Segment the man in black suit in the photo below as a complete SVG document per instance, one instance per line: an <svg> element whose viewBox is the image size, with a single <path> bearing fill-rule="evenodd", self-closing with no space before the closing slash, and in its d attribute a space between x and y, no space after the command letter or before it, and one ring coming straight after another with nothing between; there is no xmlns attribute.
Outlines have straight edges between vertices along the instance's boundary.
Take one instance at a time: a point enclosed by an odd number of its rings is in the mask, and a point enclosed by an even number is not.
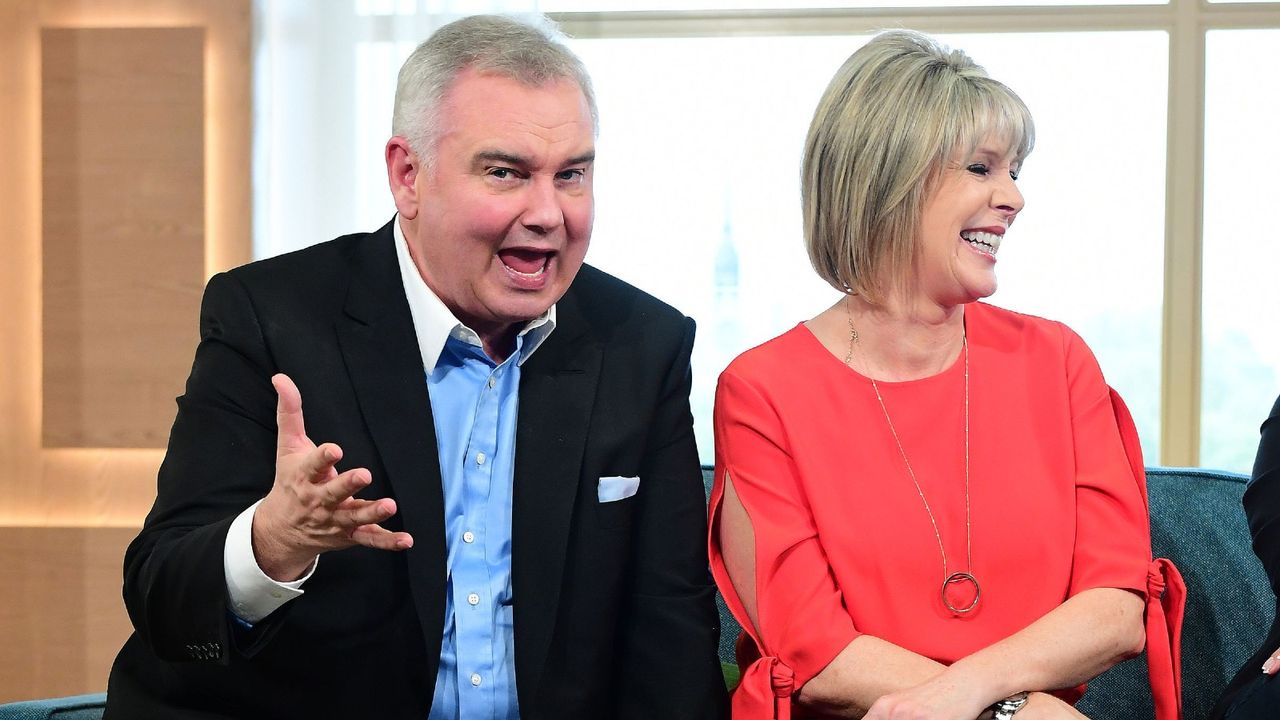
<svg viewBox="0 0 1280 720"><path fill-rule="evenodd" d="M595 111L589 80L578 59L545 31L502 18L476 16L444 27L414 52L401 71L386 164L398 215L380 231L343 238L215 276L205 290L199 346L159 476L157 501L126 555L124 597L136 630L116 659L108 689L108 718L657 718L715 718L726 712L717 654L717 620L706 561L704 501L688 401L693 322L670 307L583 263L591 230Z"/></svg>

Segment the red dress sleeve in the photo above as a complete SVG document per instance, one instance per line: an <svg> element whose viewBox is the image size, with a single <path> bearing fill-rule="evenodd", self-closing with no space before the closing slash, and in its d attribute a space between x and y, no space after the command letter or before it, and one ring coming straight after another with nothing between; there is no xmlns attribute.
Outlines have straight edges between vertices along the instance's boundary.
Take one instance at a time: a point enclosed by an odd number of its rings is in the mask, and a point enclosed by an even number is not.
<svg viewBox="0 0 1280 720"><path fill-rule="evenodd" d="M1146 504L1141 485L1136 482L1125 449L1107 386L1094 356L1081 338L1063 326L1066 365L1069 385L1076 470L1076 536L1069 595L1073 596L1087 589L1104 587L1130 590L1146 598L1147 574L1151 556Z"/></svg>
<svg viewBox="0 0 1280 720"><path fill-rule="evenodd" d="M716 472L710 503L709 548L712 571L729 607L761 656L743 668L742 680L733 698L734 718L789 718L791 694L827 666L858 634L849 615L818 536L813 515L789 451L785 424L767 398L747 380L732 374L732 368L721 375L717 391L714 416ZM750 520L754 534L756 604L759 627L754 629L727 574L719 542L718 516L727 473Z"/></svg>

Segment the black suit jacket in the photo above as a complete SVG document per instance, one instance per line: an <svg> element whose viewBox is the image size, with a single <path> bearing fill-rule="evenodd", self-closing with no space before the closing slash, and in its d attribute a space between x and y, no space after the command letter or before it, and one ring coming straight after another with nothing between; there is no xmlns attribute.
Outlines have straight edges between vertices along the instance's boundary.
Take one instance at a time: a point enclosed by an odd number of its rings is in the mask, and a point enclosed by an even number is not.
<svg viewBox="0 0 1280 720"><path fill-rule="evenodd" d="M108 689L107 718L426 718L432 696L442 638L446 585L443 501L431 406L389 224L375 233L350 236L217 275L208 283L201 311L201 340L159 475L157 500L125 558L124 598L136 631L114 662ZM557 305L557 328L522 368L514 477L512 571L517 689L522 718L713 718L725 714L725 694L717 657L718 623L705 548L705 504L688 400L693 323L670 307L587 265ZM267 493L274 475L275 394L268 380L276 372L288 373L301 390L307 433L317 442L336 442L345 452L339 468L367 467L374 481L359 497L395 497L399 511L385 526L412 533L416 545L402 554L355 548L324 554L301 595L245 633L230 620L223 566L224 539L233 517ZM629 499L601 504L596 483L603 476L640 476L639 491Z"/></svg>
<svg viewBox="0 0 1280 720"><path fill-rule="evenodd" d="M1277 398L1269 417L1262 425L1261 438L1250 482L1243 497L1243 504L1251 532L1253 549L1261 561L1277 600L1276 615L1269 632L1256 652L1236 674L1212 714L1213 718L1250 718L1275 717L1277 713L1276 702L1280 696L1279 677L1262 675L1261 668L1264 661L1280 647L1280 398Z"/></svg>

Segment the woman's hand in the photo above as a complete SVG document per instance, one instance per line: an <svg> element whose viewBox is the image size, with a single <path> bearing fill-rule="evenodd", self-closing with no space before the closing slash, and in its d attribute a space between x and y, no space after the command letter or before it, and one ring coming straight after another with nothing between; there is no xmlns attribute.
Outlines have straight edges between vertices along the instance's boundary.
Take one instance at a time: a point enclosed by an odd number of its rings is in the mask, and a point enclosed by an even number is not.
<svg viewBox="0 0 1280 720"><path fill-rule="evenodd" d="M864 716L864 720L972 720L980 715L986 707L981 697L970 684L962 682L953 673L943 672L930 680L910 688L880 696Z"/></svg>

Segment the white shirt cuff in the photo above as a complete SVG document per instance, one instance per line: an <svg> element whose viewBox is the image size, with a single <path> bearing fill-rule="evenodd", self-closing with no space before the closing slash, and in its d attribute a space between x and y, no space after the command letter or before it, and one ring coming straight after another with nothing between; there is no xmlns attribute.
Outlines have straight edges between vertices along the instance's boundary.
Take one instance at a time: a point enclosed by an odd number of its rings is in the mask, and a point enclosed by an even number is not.
<svg viewBox="0 0 1280 720"><path fill-rule="evenodd" d="M252 521L260 500L241 513L230 526L224 547L224 574L228 591L231 611L241 620L251 624L258 622L286 603L304 593L301 587L313 574L318 564L318 556L306 574L298 580L287 582L278 582L263 573L257 563L252 546Z"/></svg>

